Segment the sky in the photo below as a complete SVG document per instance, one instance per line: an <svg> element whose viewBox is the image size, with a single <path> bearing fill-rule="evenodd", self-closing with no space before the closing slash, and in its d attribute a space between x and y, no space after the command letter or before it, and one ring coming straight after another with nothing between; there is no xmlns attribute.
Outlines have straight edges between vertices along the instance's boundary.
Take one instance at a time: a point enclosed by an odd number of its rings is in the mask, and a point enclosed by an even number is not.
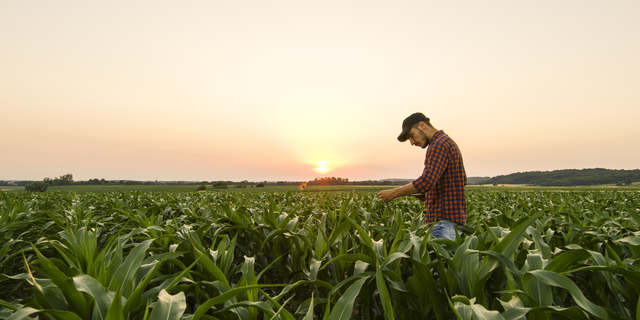
<svg viewBox="0 0 640 320"><path fill-rule="evenodd" d="M456 141L463 155L467 176L496 176L517 172L583 168L640 169L640 1L547 0L533 1L330 0L146 1L0 1L0 180L39 180L71 173L76 181L96 178L109 180L260 181L305 181L324 176L343 177L352 181L419 177L424 167L425 150L397 141L403 119L414 112L424 112L436 129L441 129Z"/></svg>

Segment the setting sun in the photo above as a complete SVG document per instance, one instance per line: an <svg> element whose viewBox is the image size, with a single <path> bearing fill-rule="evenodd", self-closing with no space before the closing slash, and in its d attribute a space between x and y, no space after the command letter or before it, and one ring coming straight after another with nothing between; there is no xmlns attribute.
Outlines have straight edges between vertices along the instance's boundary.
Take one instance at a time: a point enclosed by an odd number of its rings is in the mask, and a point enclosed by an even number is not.
<svg viewBox="0 0 640 320"><path fill-rule="evenodd" d="M316 171L323 174L327 172L328 170L327 166L329 165L330 161L318 161L317 164L318 164L318 168L316 168Z"/></svg>

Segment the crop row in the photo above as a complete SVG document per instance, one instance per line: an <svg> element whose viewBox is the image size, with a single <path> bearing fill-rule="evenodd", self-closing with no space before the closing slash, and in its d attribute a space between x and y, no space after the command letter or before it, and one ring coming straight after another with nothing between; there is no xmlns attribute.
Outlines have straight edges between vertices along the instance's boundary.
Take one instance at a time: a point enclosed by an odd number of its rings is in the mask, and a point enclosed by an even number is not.
<svg viewBox="0 0 640 320"><path fill-rule="evenodd" d="M400 198L384 205L373 192L274 192L202 193L124 192L92 193L65 192L0 194L0 319L397 319L638 319L640 292L640 194L633 192L467 192L469 219L463 235L455 241L432 238L423 223L422 204L415 198Z"/></svg>

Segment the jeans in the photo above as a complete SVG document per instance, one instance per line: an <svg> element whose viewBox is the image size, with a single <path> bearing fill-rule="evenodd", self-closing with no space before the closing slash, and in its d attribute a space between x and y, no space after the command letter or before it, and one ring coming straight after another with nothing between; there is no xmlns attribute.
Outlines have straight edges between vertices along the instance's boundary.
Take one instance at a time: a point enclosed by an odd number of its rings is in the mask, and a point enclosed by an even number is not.
<svg viewBox="0 0 640 320"><path fill-rule="evenodd" d="M454 222L446 220L441 220L436 222L431 231L431 235L432 235L436 238L445 238L454 241L456 240L457 230Z"/></svg>

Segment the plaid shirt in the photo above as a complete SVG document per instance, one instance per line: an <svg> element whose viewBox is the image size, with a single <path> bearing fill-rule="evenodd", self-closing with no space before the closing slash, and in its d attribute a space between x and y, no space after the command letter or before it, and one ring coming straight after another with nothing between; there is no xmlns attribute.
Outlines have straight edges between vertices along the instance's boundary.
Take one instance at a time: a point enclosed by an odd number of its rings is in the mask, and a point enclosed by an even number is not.
<svg viewBox="0 0 640 320"><path fill-rule="evenodd" d="M467 213L465 193L465 186L467 183L467 179L462 156L457 144L446 134L441 129L433 136L426 153L425 166L422 176L412 182L413 184L420 192L425 194L425 212L426 216L425 221L429 223L441 220L447 220L466 225Z"/></svg>

